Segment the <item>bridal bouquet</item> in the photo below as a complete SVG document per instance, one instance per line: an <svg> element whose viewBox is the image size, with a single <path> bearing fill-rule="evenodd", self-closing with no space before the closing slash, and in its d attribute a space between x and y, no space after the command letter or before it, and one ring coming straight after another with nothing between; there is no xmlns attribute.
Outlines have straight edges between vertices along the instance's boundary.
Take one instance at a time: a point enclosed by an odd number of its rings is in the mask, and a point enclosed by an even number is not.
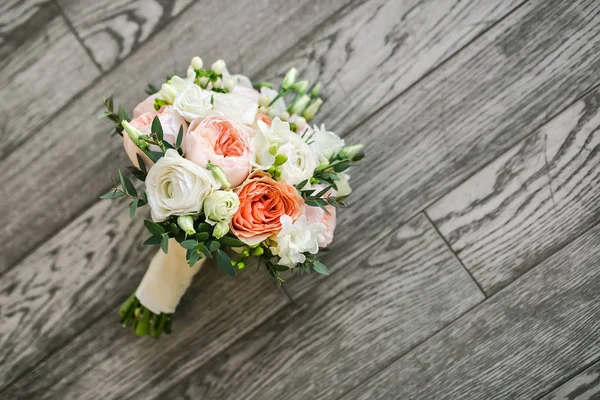
<svg viewBox="0 0 600 400"><path fill-rule="evenodd" d="M250 257L259 258L278 286L284 281L280 273L290 270L306 273L313 271L327 276L328 270L315 256L331 243L336 225L336 208L348 206L345 201L350 192L348 169L363 157L360 145L346 146L344 140L323 126L309 125L323 102L319 97L320 83L311 87L306 80L296 80L297 69L290 69L277 90L269 81L253 85L248 77L229 73L223 60L219 60L207 69L199 57L193 57L185 77L171 76L159 89L148 85L149 96L133 110L133 119L129 120L123 107L115 111L112 98L104 100L106 111L99 115L115 122L114 133L121 135L124 148L131 162L131 175L144 183L137 186L119 170L119 181L102 199L129 198L130 217L134 217L138 208L148 205L152 219L143 221L150 235L143 244L160 246L139 286L120 308L120 320L124 327L131 326L137 335L158 337L171 331L172 317L179 300L206 259L215 258L220 269L231 276L245 267Z"/></svg>

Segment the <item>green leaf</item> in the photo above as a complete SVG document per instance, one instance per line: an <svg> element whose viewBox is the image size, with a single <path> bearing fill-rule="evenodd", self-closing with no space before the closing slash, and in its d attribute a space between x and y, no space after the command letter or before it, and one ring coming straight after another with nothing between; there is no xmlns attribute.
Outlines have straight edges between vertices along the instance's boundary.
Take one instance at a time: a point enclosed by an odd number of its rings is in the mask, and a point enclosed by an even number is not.
<svg viewBox="0 0 600 400"><path fill-rule="evenodd" d="M324 195L330 190L332 186L330 185L326 187L314 196L315 197L320 198Z"/></svg>
<svg viewBox="0 0 600 400"><path fill-rule="evenodd" d="M352 157L351 161L353 162L357 162L363 159L365 155L363 152L359 152Z"/></svg>
<svg viewBox="0 0 600 400"><path fill-rule="evenodd" d="M139 153L136 153L136 157L138 162L139 168L140 171L145 174L147 173L147 169L143 158L142 157Z"/></svg>
<svg viewBox="0 0 600 400"><path fill-rule="evenodd" d="M160 141L163 141L163 131L162 126L158 117L159 116L155 116L152 122L151 128L151 132L155 134Z"/></svg>
<svg viewBox="0 0 600 400"><path fill-rule="evenodd" d="M164 153L161 151L147 151L147 153L146 153L151 160L156 163L158 160L164 156Z"/></svg>
<svg viewBox="0 0 600 400"><path fill-rule="evenodd" d="M182 143L183 135L183 125L181 125L179 129L178 135L176 141L175 147L178 148L180 148Z"/></svg>
<svg viewBox="0 0 600 400"><path fill-rule="evenodd" d="M196 234L196 237L197 241L202 242L208 239L210 236L208 232L200 232Z"/></svg>
<svg viewBox="0 0 600 400"><path fill-rule="evenodd" d="M333 168L335 172L342 172L348 168L350 167L350 163L348 161L344 161L340 163L335 165Z"/></svg>
<svg viewBox="0 0 600 400"><path fill-rule="evenodd" d="M196 240L187 240L185 241L180 243L180 245L184 248L189 250L191 249L195 249L198 243Z"/></svg>
<svg viewBox="0 0 600 400"><path fill-rule="evenodd" d="M104 112L100 113L97 117L97 119L101 119L106 117L112 114L109 112Z"/></svg>
<svg viewBox="0 0 600 400"><path fill-rule="evenodd" d="M127 112L126 111L122 104L121 106L120 104L119 109L119 113L118 115L121 121L126 120L128 120Z"/></svg>
<svg viewBox="0 0 600 400"><path fill-rule="evenodd" d="M290 268L286 266L280 265L272 265L272 268L277 271L282 272L288 271Z"/></svg>
<svg viewBox="0 0 600 400"><path fill-rule="evenodd" d="M197 247L197 250L201 252L207 258L213 258L212 254L211 253L207 247L203 244L205 243L199 243Z"/></svg>
<svg viewBox="0 0 600 400"><path fill-rule="evenodd" d="M218 241L211 241L208 246L209 250L212 252L213 252L219 249L221 245L220 244Z"/></svg>
<svg viewBox="0 0 600 400"><path fill-rule="evenodd" d="M297 186L296 184L297 189L301 189L308 183L308 179L301 181Z"/></svg>
<svg viewBox="0 0 600 400"><path fill-rule="evenodd" d="M144 224L149 231L154 235L158 235L159 236L166 232L165 231L163 227L160 225L152 221L148 220L144 220Z"/></svg>
<svg viewBox="0 0 600 400"><path fill-rule="evenodd" d="M137 191L134 186L130 179L126 176L123 175L119 169L119 176L121 184L123 191L135 197L137 197Z"/></svg>
<svg viewBox="0 0 600 400"><path fill-rule="evenodd" d="M138 169L133 166L129 166L131 167L127 167L128 169L135 178L143 182L144 180L145 182L146 175L147 174Z"/></svg>
<svg viewBox="0 0 600 400"><path fill-rule="evenodd" d="M136 199L130 203L130 218L133 219L135 215L138 205L139 200L137 199Z"/></svg>
<svg viewBox="0 0 600 400"><path fill-rule="evenodd" d="M101 198L99 199L114 199L122 197L125 195L124 193L115 189L113 189L99 197Z"/></svg>
<svg viewBox="0 0 600 400"><path fill-rule="evenodd" d="M162 236L161 244L161 248L164 253L167 254L168 252L169 237L168 234L164 233Z"/></svg>
<svg viewBox="0 0 600 400"><path fill-rule="evenodd" d="M158 92L159 90L160 89L150 83L147 85L146 92L148 95L152 95Z"/></svg>
<svg viewBox="0 0 600 400"><path fill-rule="evenodd" d="M329 272L325 265L320 262L321 261L315 260L314 261L313 266L313 270L323 275L329 275Z"/></svg>
<svg viewBox="0 0 600 400"><path fill-rule="evenodd" d="M206 223L200 223L198 226L197 231L200 232L212 232L212 226Z"/></svg>
<svg viewBox="0 0 600 400"><path fill-rule="evenodd" d="M224 236L218 240L220 243L226 246L235 247L242 247L247 245L243 242L236 238L229 236Z"/></svg>
<svg viewBox="0 0 600 400"><path fill-rule="evenodd" d="M160 236L151 236L142 244L147 245L153 245L160 244L162 240L162 237Z"/></svg>
<svg viewBox="0 0 600 400"><path fill-rule="evenodd" d="M189 259L189 263L190 267L195 265L200 259L200 256L197 251L193 251L190 255Z"/></svg>
<svg viewBox="0 0 600 400"><path fill-rule="evenodd" d="M217 261L219 266L224 272L233 277L235 276L235 269L232 264L230 259L227 254L223 251L219 249L218 251L217 249Z"/></svg>

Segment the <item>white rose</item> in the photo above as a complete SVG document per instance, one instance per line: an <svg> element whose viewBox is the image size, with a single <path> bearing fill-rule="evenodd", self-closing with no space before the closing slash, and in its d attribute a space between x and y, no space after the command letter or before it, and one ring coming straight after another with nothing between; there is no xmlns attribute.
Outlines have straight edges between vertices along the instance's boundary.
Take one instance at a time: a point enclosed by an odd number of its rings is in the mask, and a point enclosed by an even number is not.
<svg viewBox="0 0 600 400"><path fill-rule="evenodd" d="M205 90L196 85L190 85L177 95L173 104L173 106L189 123L195 119L205 117L211 115L213 106L211 102L212 95L210 91Z"/></svg>
<svg viewBox="0 0 600 400"><path fill-rule="evenodd" d="M204 202L204 213L206 217L206 222L214 226L218 222L229 222L238 209L240 204L238 196L234 192L230 191L218 190L207 196Z"/></svg>
<svg viewBox="0 0 600 400"><path fill-rule="evenodd" d="M336 182L337 190L333 190L333 195L337 197L346 196L350 194L352 190L349 184L349 181L350 177L348 174L344 173L339 173L340 180Z"/></svg>
<svg viewBox="0 0 600 400"><path fill-rule="evenodd" d="M281 179L291 185L295 185L312 177L316 168L319 164L316 156L309 145L303 139L296 135L290 137L290 141L279 148L278 154L283 154L287 157L287 161L281 165Z"/></svg>
<svg viewBox="0 0 600 400"><path fill-rule="evenodd" d="M282 113L287 111L287 107L283 98L284 97L280 97L275 103L271 105L276 115L281 115ZM261 95L268 96L269 100L273 101L279 93L275 90L264 86L260 90Z"/></svg>
<svg viewBox="0 0 600 400"><path fill-rule="evenodd" d="M254 89L251 81L250 78L244 75L240 74L234 74L236 75L231 75L230 78L234 81L236 86L239 86L250 89Z"/></svg>
<svg viewBox="0 0 600 400"><path fill-rule="evenodd" d="M282 227L280 232L274 239L276 246L270 248L272 253L280 257L279 264L293 268L299 263L303 263L306 259L304 253L316 254L319 249L319 242L324 240L324 235L326 231L325 225L321 223L317 223L309 224L306 216L300 216L294 223L289 215L282 215L280 219Z"/></svg>
<svg viewBox="0 0 600 400"><path fill-rule="evenodd" d="M187 88L192 85L194 85L195 76L195 72L190 69L187 72L187 77L184 79L178 76L173 76L167 83L163 83L161 87L160 93L160 97L167 101L169 104L173 104L175 100L177 95L182 92Z"/></svg>
<svg viewBox="0 0 600 400"><path fill-rule="evenodd" d="M345 144L343 139L341 139L338 135L331 131L326 130L323 123L320 128L316 124L313 128L312 139L310 146L318 157L319 162L325 162L341 151Z"/></svg>
<svg viewBox="0 0 600 400"><path fill-rule="evenodd" d="M212 94L213 96L213 110L222 114L229 118L247 125L253 125L258 108L258 103L244 95L236 93L218 93L216 92Z"/></svg>
<svg viewBox="0 0 600 400"><path fill-rule="evenodd" d="M169 149L149 171L145 182L148 201L151 211L152 219L157 222L163 221L171 215L177 215L196 214L202 210L204 199L210 194L221 186L213 177L211 172L182 157L174 149Z"/></svg>

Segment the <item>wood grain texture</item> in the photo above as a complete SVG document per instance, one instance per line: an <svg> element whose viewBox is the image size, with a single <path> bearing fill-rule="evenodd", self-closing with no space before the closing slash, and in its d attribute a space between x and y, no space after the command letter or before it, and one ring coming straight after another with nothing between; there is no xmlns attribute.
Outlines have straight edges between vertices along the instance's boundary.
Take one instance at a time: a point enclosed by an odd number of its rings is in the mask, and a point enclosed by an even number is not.
<svg viewBox="0 0 600 400"><path fill-rule="evenodd" d="M543 400L589 400L598 399L600 396L600 363L596 363L571 379L547 395L543 397Z"/></svg>
<svg viewBox="0 0 600 400"><path fill-rule="evenodd" d="M4 158L29 139L37 132L37 128L56 113L75 95L95 80L100 73L68 28L54 3L50 1L27 1L12 0L0 2L0 99L0 134L3 143L0 149L0 158Z"/></svg>
<svg viewBox="0 0 600 400"><path fill-rule="evenodd" d="M269 314L266 310L285 306L288 301L265 273L242 273L234 281L209 263L201 270L179 308L174 327L176 334L158 341L138 338L118 325L117 308L135 288L157 248L141 245L142 238L148 236L140 220L131 220L120 202L103 201L97 204L73 222L42 248L33 253L18 267L6 274L0 283L0 388L28 370L48 355L69 343L64 352L69 355L69 359L52 358L25 375L26 388L16 385L10 395L0 393L0 398L19 398L27 393L29 398L107 398L112 392L116 399L150 384L153 374L159 374L171 357L185 349L194 349L199 357L210 357ZM72 390L71 395L57 393L66 387ZM68 386L69 381L80 378L75 388ZM111 380L121 382L120 386L108 386ZM100 387L99 376L107 382L107 386ZM177 365L184 370L190 366ZM101 390L102 396L92 389ZM137 379L143 375L147 380Z"/></svg>
<svg viewBox="0 0 600 400"><path fill-rule="evenodd" d="M239 7L230 10L230 19L225 20L205 10L218 10L219 0L195 5L188 10L195 18L179 18L165 35L156 36L148 42L143 51L138 52L111 73L105 76L61 113L38 130L21 145L0 159L3 181L0 191L0 244L0 273L12 266L41 243L47 237L56 232L87 208L91 206L110 185L110 178L115 176L117 167L124 168L128 163L119 138L109 138L105 133L111 124L105 120L97 121L96 116L102 111L102 98L115 93L116 103L123 103L130 110L144 98L144 90L148 82L163 82L166 74L179 68L185 69L193 56L200 54L209 62L221 57L227 60L232 71L244 70L249 75L263 67L298 40L298 36L306 33L328 16L324 7L332 14L340 4L336 2L316 3L307 0L291 3L285 1L271 2L268 9L266 1L241 3ZM267 27L262 24L239 24L240 19L246 20L249 13L259 20L270 18L272 10L277 10L281 19ZM222 28L232 34L221 37L220 47L215 47L212 42L196 40ZM278 42L271 46L264 46L265 40L278 31ZM307 21L294 19L303 12L316 17ZM246 57L254 61L249 67L241 64ZM140 71L144 72L144 79L139 79ZM39 193L44 195L34 197L31 193Z"/></svg>
<svg viewBox="0 0 600 400"><path fill-rule="evenodd" d="M521 0L499 1L495 0L445 1L427 1L419 0L397 1L377 0L366 2L318 29L294 51L286 54L264 73L268 76L281 76L289 67L296 66L301 77L324 83L323 95L326 100L320 110L319 119L337 132L345 133L404 91L428 72L438 66L520 4Z"/></svg>
<svg viewBox="0 0 600 400"><path fill-rule="evenodd" d="M187 371L185 375L169 374L163 379L177 384L154 398L189 399L203 398L218 399L300 399L335 398L450 322L483 299L482 294L426 219L422 214L403 227L387 226L362 243L364 248L378 247L376 253L364 252L350 256L342 253L337 255L343 268L296 301L298 305L284 309L211 360L207 360L196 370Z"/></svg>
<svg viewBox="0 0 600 400"><path fill-rule="evenodd" d="M600 251L600 225L595 227L515 282L442 331L344 398L349 399L471 399L533 399L546 393L562 380L576 373L580 367L596 360L600 351L600 307L598 255Z"/></svg>
<svg viewBox="0 0 600 400"><path fill-rule="evenodd" d="M488 294L495 292L575 238L599 221L600 197L598 190L600 178L600 90L596 90L558 116L531 136L525 139L426 210L436 225L474 277Z"/></svg>
<svg viewBox="0 0 600 400"><path fill-rule="evenodd" d="M575 2L549 1L529 1L461 52L410 89L404 94L346 136L348 143L366 143L366 157L358 169L351 172L354 191L350 199L353 214L359 214L351 228L355 231L371 231L381 221L399 225L424 209L570 105L574 103L598 83L597 77L600 72L600 53L595 51L600 45L600 3L590 0ZM335 243L342 249L349 244L342 239Z"/></svg>

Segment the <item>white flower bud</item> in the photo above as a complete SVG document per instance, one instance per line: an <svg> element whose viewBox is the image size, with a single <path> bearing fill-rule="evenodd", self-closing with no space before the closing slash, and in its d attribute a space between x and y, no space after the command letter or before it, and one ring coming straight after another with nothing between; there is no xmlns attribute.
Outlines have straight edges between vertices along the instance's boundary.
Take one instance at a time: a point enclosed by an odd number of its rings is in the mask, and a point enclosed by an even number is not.
<svg viewBox="0 0 600 400"><path fill-rule="evenodd" d="M223 84L224 86L229 92L233 91L234 88L236 83L235 84L235 80L230 77L226 76L224 77L223 78Z"/></svg>
<svg viewBox="0 0 600 400"><path fill-rule="evenodd" d="M294 124L295 122L297 132L301 131L306 125L307 123L306 119L303 117L299 117L295 119Z"/></svg>
<svg viewBox="0 0 600 400"><path fill-rule="evenodd" d="M293 86L293 89L299 93L302 94L306 93L308 89L309 82L306 80L296 82Z"/></svg>
<svg viewBox="0 0 600 400"><path fill-rule="evenodd" d="M363 145L361 144L357 145L355 145L343 148L341 152L342 157L351 158L355 156L361 149L362 151Z"/></svg>
<svg viewBox="0 0 600 400"><path fill-rule="evenodd" d="M219 239L224 236L228 233L230 228L228 223L223 221L219 221L221 222L217 222L214 228L213 232L213 236L218 239Z"/></svg>
<svg viewBox="0 0 600 400"><path fill-rule="evenodd" d="M279 117L282 121L286 121L290 118L290 114L286 111L282 112L279 116Z"/></svg>
<svg viewBox="0 0 600 400"><path fill-rule="evenodd" d="M281 87L285 90L289 89L295 82L297 72L296 68L291 68L286 74L284 78Z"/></svg>
<svg viewBox="0 0 600 400"><path fill-rule="evenodd" d="M177 218L177 222L180 228L189 235L193 235L195 232L195 230L193 226L194 225L194 221L192 217L187 215L185 216L180 216Z"/></svg>
<svg viewBox="0 0 600 400"><path fill-rule="evenodd" d="M266 106L261 106L258 108L258 112L259 112L266 115L268 114L268 110Z"/></svg>
<svg viewBox="0 0 600 400"><path fill-rule="evenodd" d="M198 70L203 68L203 62L201 58L197 56L193 57L190 64L193 69L198 69Z"/></svg>
<svg viewBox="0 0 600 400"><path fill-rule="evenodd" d="M296 114L300 115L307 106L311 99L309 95L303 94L305 95L302 95L293 102L289 110L290 114Z"/></svg>
<svg viewBox="0 0 600 400"><path fill-rule="evenodd" d="M315 100L307 107L302 115L307 120L311 120L315 115L319 109L323 102L322 99L318 98Z"/></svg>
<svg viewBox="0 0 600 400"><path fill-rule="evenodd" d="M209 78L207 77L201 77L199 78L198 79L198 83L199 83L201 87L206 88L209 82Z"/></svg>
<svg viewBox="0 0 600 400"><path fill-rule="evenodd" d="M220 88L224 87L223 86L223 82L221 78L217 78L215 82L213 83L213 87Z"/></svg>
<svg viewBox="0 0 600 400"><path fill-rule="evenodd" d="M267 95L262 94L262 95L259 96L258 101L259 105L261 106L268 107L271 101L270 97Z"/></svg>
<svg viewBox="0 0 600 400"><path fill-rule="evenodd" d="M272 107L268 107L267 110L267 114L270 118L274 118L276 116L276 112L274 108Z"/></svg>
<svg viewBox="0 0 600 400"><path fill-rule="evenodd" d="M316 84L315 84L311 90L310 96L313 97L313 98L318 96L321 88L321 84L320 82Z"/></svg>
<svg viewBox="0 0 600 400"><path fill-rule="evenodd" d="M123 120L121 124L127 133L130 139L131 139L138 147L140 143L139 136L143 135L143 132L129 124L129 122L125 120Z"/></svg>
<svg viewBox="0 0 600 400"><path fill-rule="evenodd" d="M218 182L225 188L230 188L231 186L228 181L225 173L222 168L218 166L213 164L209 161L206 167L208 170L212 172L213 176L217 182Z"/></svg>
<svg viewBox="0 0 600 400"><path fill-rule="evenodd" d="M223 72L226 68L226 64L224 60L220 59L213 63L213 64L211 68L213 72L214 72L217 74L222 74Z"/></svg>

